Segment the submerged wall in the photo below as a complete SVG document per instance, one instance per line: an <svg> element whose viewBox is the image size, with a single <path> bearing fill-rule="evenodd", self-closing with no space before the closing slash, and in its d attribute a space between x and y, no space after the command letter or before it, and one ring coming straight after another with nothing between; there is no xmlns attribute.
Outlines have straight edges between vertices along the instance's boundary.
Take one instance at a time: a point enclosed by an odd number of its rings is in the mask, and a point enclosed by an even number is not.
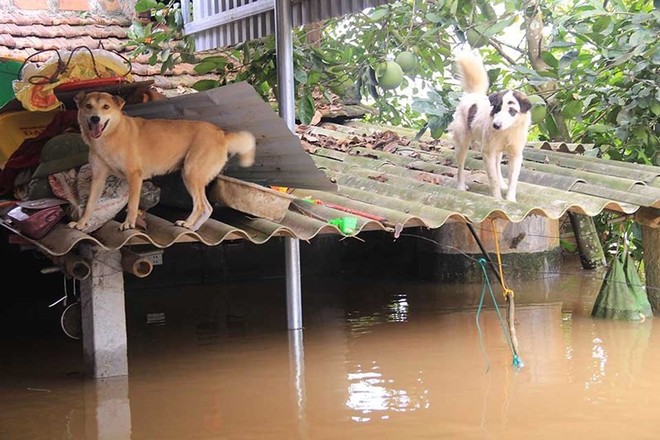
<svg viewBox="0 0 660 440"><path fill-rule="evenodd" d="M561 262L558 221L539 216L533 215L518 223L511 223L505 220L488 221L474 225L474 229L493 262L497 264L495 232L498 231L498 241L504 272L507 279L536 279L557 276ZM479 246L466 225L462 223L451 223L429 232L429 239L419 250L419 269L421 277L443 281L476 282L482 280L482 272L477 262L482 256Z"/></svg>

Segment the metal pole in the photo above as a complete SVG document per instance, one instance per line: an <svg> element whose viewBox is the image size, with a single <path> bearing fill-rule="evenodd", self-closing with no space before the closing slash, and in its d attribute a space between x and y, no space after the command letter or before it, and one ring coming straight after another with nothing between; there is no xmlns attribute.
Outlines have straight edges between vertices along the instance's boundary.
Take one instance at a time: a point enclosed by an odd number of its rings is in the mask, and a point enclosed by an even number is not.
<svg viewBox="0 0 660 440"><path fill-rule="evenodd" d="M295 109L293 63L292 24L292 16L290 0L275 0L276 46L278 73L278 92L279 114L285 121L291 131L295 133ZM299 240L292 238L285 238L286 287L287 293L287 313L288 329L302 329L302 319L300 255Z"/></svg>

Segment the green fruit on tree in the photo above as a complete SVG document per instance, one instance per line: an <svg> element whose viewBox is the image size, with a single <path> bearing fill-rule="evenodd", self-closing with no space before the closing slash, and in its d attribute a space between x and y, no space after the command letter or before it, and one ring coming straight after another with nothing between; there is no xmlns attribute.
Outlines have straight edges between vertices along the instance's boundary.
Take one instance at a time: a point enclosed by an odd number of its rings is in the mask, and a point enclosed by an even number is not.
<svg viewBox="0 0 660 440"><path fill-rule="evenodd" d="M388 62L381 64L378 68L376 73L378 84L383 90L390 90L399 87L403 80L403 71L401 67L398 63L389 60Z"/></svg>
<svg viewBox="0 0 660 440"><path fill-rule="evenodd" d="M541 105L545 105L545 102L541 96L537 95L527 95L528 99L533 106Z"/></svg>
<svg viewBox="0 0 660 440"><path fill-rule="evenodd" d="M396 63L400 65L404 73L409 73L415 70L417 66L417 58L413 52L409 51L403 51L398 54L395 60Z"/></svg>
<svg viewBox="0 0 660 440"><path fill-rule="evenodd" d="M536 95L531 95L527 97L532 105L531 114L532 123L536 124L540 123L544 119L547 114L547 110L545 101L540 96Z"/></svg>

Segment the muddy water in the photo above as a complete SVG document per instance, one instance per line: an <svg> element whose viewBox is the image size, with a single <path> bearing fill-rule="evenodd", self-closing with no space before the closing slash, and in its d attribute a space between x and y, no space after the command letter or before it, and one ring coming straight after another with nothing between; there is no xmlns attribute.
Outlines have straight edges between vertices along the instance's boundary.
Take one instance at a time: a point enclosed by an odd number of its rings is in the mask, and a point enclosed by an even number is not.
<svg viewBox="0 0 660 440"><path fill-rule="evenodd" d="M2 361L0 365L0 439L469 439L659 439L656 417L660 402L660 335L653 319L640 323L594 320L589 315L600 284L595 273L580 275L578 266L570 266L561 278L516 284L516 326L524 368L514 369L511 350L486 290L486 309L478 309L483 286L355 279L303 280L304 332L287 332L283 280L181 289L128 292L127 299L130 377L96 381L83 378L80 343L64 338L44 305L13 304L2 311Z"/></svg>

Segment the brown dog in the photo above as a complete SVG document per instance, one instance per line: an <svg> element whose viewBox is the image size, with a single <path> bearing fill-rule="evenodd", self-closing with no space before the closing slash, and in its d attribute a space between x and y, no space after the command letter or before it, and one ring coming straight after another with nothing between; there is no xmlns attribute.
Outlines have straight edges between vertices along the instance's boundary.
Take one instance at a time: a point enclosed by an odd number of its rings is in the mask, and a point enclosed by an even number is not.
<svg viewBox="0 0 660 440"><path fill-rule="evenodd" d="M254 164L256 143L255 138L251 133L244 131L230 133L209 122L184 120L147 119L125 115L122 110L125 103L122 98L108 93L96 92L89 93L81 92L74 99L78 107L78 120L83 138L90 148L89 158L92 174L89 197L83 214L79 220L68 224L70 228L83 229L91 217L104 188L108 175L125 176L129 186L129 193L126 219L120 226L120 230L135 228L142 182L151 177L165 174L180 168L185 186L192 198L193 206L192 211L186 220L178 220L176 224L196 231L211 215L212 207L206 196L205 189L208 183L221 172L227 162L229 155L238 154L240 166L248 167Z"/></svg>

